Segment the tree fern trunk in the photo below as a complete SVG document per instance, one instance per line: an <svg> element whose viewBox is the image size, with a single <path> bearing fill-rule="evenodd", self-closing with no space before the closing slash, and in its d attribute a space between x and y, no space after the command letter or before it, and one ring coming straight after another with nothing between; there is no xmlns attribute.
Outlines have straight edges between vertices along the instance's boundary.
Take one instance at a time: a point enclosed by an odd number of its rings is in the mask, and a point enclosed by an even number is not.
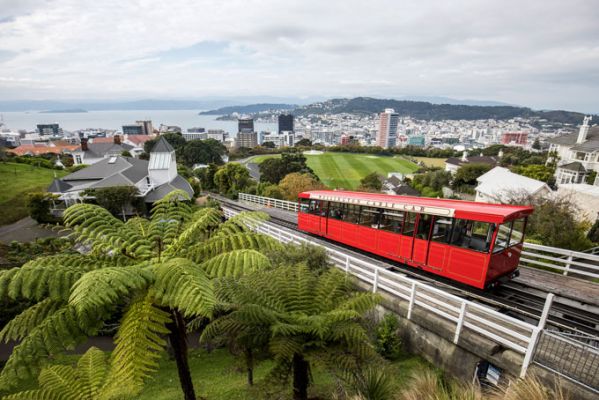
<svg viewBox="0 0 599 400"><path fill-rule="evenodd" d="M309 364L302 355L295 353L293 359L293 400L307 400L307 391L309 380Z"/></svg>
<svg viewBox="0 0 599 400"><path fill-rule="evenodd" d="M251 348L246 348L245 352L246 357L247 377L247 382L249 386L253 385L253 374L254 360L253 353Z"/></svg>
<svg viewBox="0 0 599 400"><path fill-rule="evenodd" d="M179 378L184 397L185 400L195 400L196 398L189 367L188 360L188 353L187 348L185 323L181 314L177 310L172 311L173 322L169 326L170 331L169 340L173 350L177 366Z"/></svg>

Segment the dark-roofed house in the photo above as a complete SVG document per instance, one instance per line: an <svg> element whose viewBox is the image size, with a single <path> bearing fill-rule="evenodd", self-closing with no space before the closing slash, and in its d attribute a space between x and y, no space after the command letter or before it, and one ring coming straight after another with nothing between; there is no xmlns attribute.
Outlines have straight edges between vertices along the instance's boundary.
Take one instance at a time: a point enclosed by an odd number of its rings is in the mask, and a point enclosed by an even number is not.
<svg viewBox="0 0 599 400"><path fill-rule="evenodd" d="M59 179L55 179L47 190L59 196L59 200L64 201L66 206L83 201L83 192L88 189L94 189L119 186L129 186L138 188L139 195L147 203L153 203L175 190L184 190L190 197L194 194L191 186L186 180L177 174L175 151L165 139L161 138L150 152L150 161L116 155L104 158L89 166Z"/></svg>
<svg viewBox="0 0 599 400"><path fill-rule="evenodd" d="M89 140L87 139L81 139L81 146L72 151L74 161L74 165L79 165L83 164L87 165L91 165L110 157L121 155L125 150L130 152L134 149L133 145L122 143L120 135L114 135L111 141L99 140L96 143L94 139Z"/></svg>
<svg viewBox="0 0 599 400"><path fill-rule="evenodd" d="M481 156L468 156L468 154L465 150L461 158L454 157L448 158L445 162L445 170L453 174L457 172L461 166L471 164L484 164L488 165L492 168L498 166L500 162L497 157L487 156L479 155Z"/></svg>
<svg viewBox="0 0 599 400"><path fill-rule="evenodd" d="M592 171L599 172L599 126L590 126L591 117L585 117L578 133L574 133L553 138L548 141L550 144L549 152L556 152L558 159L558 165L555 172L556 181L557 185L564 184L575 184L584 183L586 178ZM597 176L593 184L599 187L599 176Z"/></svg>

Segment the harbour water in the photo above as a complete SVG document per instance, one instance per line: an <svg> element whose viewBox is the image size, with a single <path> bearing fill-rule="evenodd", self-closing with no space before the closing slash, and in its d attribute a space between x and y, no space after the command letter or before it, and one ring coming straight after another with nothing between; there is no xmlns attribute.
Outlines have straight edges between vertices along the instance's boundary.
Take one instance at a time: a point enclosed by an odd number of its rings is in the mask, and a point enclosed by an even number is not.
<svg viewBox="0 0 599 400"><path fill-rule="evenodd" d="M139 120L151 120L153 125L157 129L161 124L180 126L184 132L187 128L202 127L206 129L222 129L234 136L237 131L237 121L216 121L217 115L198 115L198 111L192 110L125 110L123 111L91 111L83 113L42 113L34 111L28 112L0 112L6 128L16 131L23 129L29 131L35 130L37 124L58 123L63 130L72 131L87 128L121 130L123 125L132 124ZM276 131L277 123L263 123L255 122L255 131Z"/></svg>

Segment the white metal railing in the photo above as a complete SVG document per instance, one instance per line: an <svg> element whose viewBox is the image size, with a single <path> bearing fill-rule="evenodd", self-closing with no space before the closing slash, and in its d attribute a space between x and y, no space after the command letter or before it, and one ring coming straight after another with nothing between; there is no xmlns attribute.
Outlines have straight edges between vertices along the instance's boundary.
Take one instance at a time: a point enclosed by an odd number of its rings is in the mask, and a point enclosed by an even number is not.
<svg viewBox="0 0 599 400"><path fill-rule="evenodd" d="M298 203L296 202L277 199L254 195L243 193L239 193L239 200L242 201L249 202L262 205L269 207L281 209L289 211L298 212Z"/></svg>
<svg viewBox="0 0 599 400"><path fill-rule="evenodd" d="M563 275L574 275L583 276L589 278L599 278L599 255L594 254L592 251L586 252L580 252L535 244L525 242L523 252L519 262L521 266L544 269L552 272L563 273ZM243 193L239 193L239 200L294 212L298 212L298 203L294 202L247 194Z"/></svg>
<svg viewBox="0 0 599 400"><path fill-rule="evenodd" d="M554 295L549 293L543 313L537 326L519 320L496 311L489 307L466 300L400 274L393 272L365 260L359 259L298 234L294 231L279 227L269 222L260 222L253 227L256 231L275 238L281 242L298 244L307 243L323 247L334 265L347 273L372 286L372 292L384 292L407 303L407 318L411 320L415 307L420 307L435 315L455 324L453 342L457 344L463 329L467 328L524 356L520 375L524 377L531 361L540 332L543 330ZM224 206L223 210L227 218L237 214L239 212Z"/></svg>
<svg viewBox="0 0 599 400"><path fill-rule="evenodd" d="M520 260L520 264L524 266L545 269L554 272L560 272L564 275L576 275L593 278L599 278L599 255L592 254L552 247L529 243L525 243L524 247Z"/></svg>

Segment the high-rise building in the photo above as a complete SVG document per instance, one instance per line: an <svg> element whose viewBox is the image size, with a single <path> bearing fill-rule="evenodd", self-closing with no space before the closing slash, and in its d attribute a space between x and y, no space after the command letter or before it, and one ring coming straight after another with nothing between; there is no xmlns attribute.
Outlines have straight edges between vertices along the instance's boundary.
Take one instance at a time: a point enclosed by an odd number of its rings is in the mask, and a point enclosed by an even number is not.
<svg viewBox="0 0 599 400"><path fill-rule="evenodd" d="M137 124L141 126L142 126L142 130L144 135L152 135L154 132L151 120L139 120L135 122Z"/></svg>
<svg viewBox="0 0 599 400"><path fill-rule="evenodd" d="M282 114L278 116L278 132L280 133L284 131L293 132L294 130L294 116L290 114Z"/></svg>
<svg viewBox="0 0 599 400"><path fill-rule="evenodd" d="M58 135L59 133L59 124L55 123L56 124L39 124L38 123L37 128L39 135Z"/></svg>
<svg viewBox="0 0 599 400"><path fill-rule="evenodd" d="M238 132L248 133L253 132L254 132L254 122L252 118L247 117L243 117L238 119Z"/></svg>
<svg viewBox="0 0 599 400"><path fill-rule="evenodd" d="M123 134L128 135L143 135L144 133L143 128L141 125L135 124L133 125L123 125L122 128Z"/></svg>
<svg viewBox="0 0 599 400"><path fill-rule="evenodd" d="M503 132L501 138L501 143L505 145L526 145L528 141L528 132Z"/></svg>
<svg viewBox="0 0 599 400"><path fill-rule="evenodd" d="M237 136L237 143L236 143L238 148L244 147L245 148L253 148L257 146L258 146L258 134L255 132L242 132L240 131Z"/></svg>
<svg viewBox="0 0 599 400"><path fill-rule="evenodd" d="M380 114L380 123L376 142L377 146L384 148L391 148L396 146L397 136L398 118L398 114L392 109L385 109L385 111Z"/></svg>

